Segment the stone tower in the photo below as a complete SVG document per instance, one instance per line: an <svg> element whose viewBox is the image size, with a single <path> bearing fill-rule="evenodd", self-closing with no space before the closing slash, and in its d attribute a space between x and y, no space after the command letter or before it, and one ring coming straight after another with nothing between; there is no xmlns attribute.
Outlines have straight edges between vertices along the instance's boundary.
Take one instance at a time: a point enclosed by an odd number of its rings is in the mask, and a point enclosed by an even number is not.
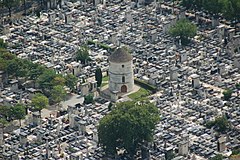
<svg viewBox="0 0 240 160"><path fill-rule="evenodd" d="M134 83L133 68L133 64L132 60L133 58L131 54L127 51L127 48L123 47L119 47L121 48L118 48L110 55L109 60L109 89L113 94L113 92L124 93L129 92L133 90Z"/></svg>

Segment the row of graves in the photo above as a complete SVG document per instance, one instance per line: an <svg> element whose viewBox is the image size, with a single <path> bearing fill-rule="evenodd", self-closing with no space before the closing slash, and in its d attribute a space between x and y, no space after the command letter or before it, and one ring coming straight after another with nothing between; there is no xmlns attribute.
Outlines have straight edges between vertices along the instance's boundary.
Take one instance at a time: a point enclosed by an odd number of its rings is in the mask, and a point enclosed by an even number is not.
<svg viewBox="0 0 240 160"><path fill-rule="evenodd" d="M103 71L107 71L108 66L107 59L112 47L123 45L129 47L134 57L134 76L157 87L161 95L153 95L152 99L157 105L161 112L161 120L156 129L153 142L147 146L149 152L144 155L149 159L169 159L173 154L178 155L176 159L208 159L219 153L229 156L232 149L239 147L240 133L239 105L240 101L239 92L235 85L240 79L239 69L240 65L239 48L239 38L234 29L222 24L213 27L210 17L204 19L200 12L193 20L194 23L199 24L201 39L194 38L191 45L183 47L180 41L176 42L167 34L169 29L178 19L186 16L191 18L191 13L184 13L182 9L169 7L169 3L154 3L145 7L128 2L108 1L98 2L94 5L80 1L76 3L66 2L61 8L42 13L40 19L33 16L16 21L5 30L7 40L13 47L9 50L21 58L28 59L36 63L40 63L61 73L71 72L80 79L92 77L97 66L101 67ZM3 147L3 153L6 158L13 157L33 159L59 159L63 156L72 159L101 159L103 155L102 150L97 144L96 125L100 118L108 112L106 103L86 106L70 106L65 115L45 121L39 119L39 115L32 115L32 124L20 129L19 134L13 133L7 138ZM223 135L216 132L213 128L208 130L205 126L206 122L220 115L227 115L231 128ZM91 61L86 66L74 60L74 56L80 45L89 43ZM225 88L232 89L234 93L229 101L223 101L222 92ZM81 84L81 92L84 96L91 89L96 90L93 82L89 88L87 84ZM102 48L100 44L106 44L108 49Z"/></svg>

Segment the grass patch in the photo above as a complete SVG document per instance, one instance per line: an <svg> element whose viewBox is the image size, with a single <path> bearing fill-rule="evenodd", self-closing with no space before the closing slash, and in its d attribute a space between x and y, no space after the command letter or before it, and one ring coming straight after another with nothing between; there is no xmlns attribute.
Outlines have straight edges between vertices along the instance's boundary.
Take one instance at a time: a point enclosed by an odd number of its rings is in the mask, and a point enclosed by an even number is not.
<svg viewBox="0 0 240 160"><path fill-rule="evenodd" d="M108 83L107 82L103 82L101 85L101 87L103 87L107 85Z"/></svg>
<svg viewBox="0 0 240 160"><path fill-rule="evenodd" d="M139 100L137 99L143 98L149 95L150 95L150 91L146 89L142 88L141 87L138 91L127 96L130 98L134 100Z"/></svg>
<svg viewBox="0 0 240 160"><path fill-rule="evenodd" d="M104 81L108 81L109 80L109 76L106 76L102 78L103 83Z"/></svg>

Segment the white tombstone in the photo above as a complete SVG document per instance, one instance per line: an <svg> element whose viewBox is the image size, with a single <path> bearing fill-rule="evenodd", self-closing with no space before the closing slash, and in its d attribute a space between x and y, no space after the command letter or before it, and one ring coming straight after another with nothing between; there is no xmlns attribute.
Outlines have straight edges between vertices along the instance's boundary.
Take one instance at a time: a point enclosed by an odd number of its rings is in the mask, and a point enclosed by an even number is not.
<svg viewBox="0 0 240 160"><path fill-rule="evenodd" d="M48 13L49 24L50 23L51 23L55 22L56 14L53 12L52 12Z"/></svg>
<svg viewBox="0 0 240 160"><path fill-rule="evenodd" d="M154 42L157 40L157 31L156 30L152 30L151 33L151 41Z"/></svg>
<svg viewBox="0 0 240 160"><path fill-rule="evenodd" d="M195 88L199 88L200 86L200 79L199 78L200 76L196 74L192 74L194 75L191 75L192 81L192 87Z"/></svg>
<svg viewBox="0 0 240 160"><path fill-rule="evenodd" d="M130 11L127 11L126 14L126 18L127 22L132 23L134 22L134 20Z"/></svg>
<svg viewBox="0 0 240 160"><path fill-rule="evenodd" d="M82 134L84 135L86 131L86 125L87 125L86 121L81 121L83 120L79 121L79 124L80 128L79 128Z"/></svg>
<svg viewBox="0 0 240 160"><path fill-rule="evenodd" d="M11 91L15 91L18 90L18 80L13 80L11 81L10 82L10 89Z"/></svg>
<svg viewBox="0 0 240 160"><path fill-rule="evenodd" d="M0 145L1 147L4 143L3 132L4 127L1 123L0 126Z"/></svg>
<svg viewBox="0 0 240 160"><path fill-rule="evenodd" d="M228 38L230 42L233 38L235 34L235 29L232 29L228 30Z"/></svg>
<svg viewBox="0 0 240 160"><path fill-rule="evenodd" d="M37 112L33 112L32 116L33 120L33 125L37 126L40 125L41 121L41 118L39 113Z"/></svg>
<svg viewBox="0 0 240 160"><path fill-rule="evenodd" d="M26 144L27 140L27 134L23 132L22 131L19 135L20 144L23 146Z"/></svg>
<svg viewBox="0 0 240 160"><path fill-rule="evenodd" d="M68 24L72 22L72 13L71 12L67 12L66 14L65 12L65 23Z"/></svg>
<svg viewBox="0 0 240 160"><path fill-rule="evenodd" d="M215 17L212 17L212 27L214 27L214 28L219 25L219 19Z"/></svg>
<svg viewBox="0 0 240 160"><path fill-rule="evenodd" d="M180 52L180 62L184 62L187 61L188 57L188 53L184 50L185 51Z"/></svg>
<svg viewBox="0 0 240 160"><path fill-rule="evenodd" d="M175 67L171 67L170 70L170 80L172 81L176 81L178 77L177 68Z"/></svg>
<svg viewBox="0 0 240 160"><path fill-rule="evenodd" d="M240 69L240 54L238 54L234 56L234 67Z"/></svg>
<svg viewBox="0 0 240 160"><path fill-rule="evenodd" d="M98 142L98 134L97 129L94 129L93 132L93 140L96 142Z"/></svg>
<svg viewBox="0 0 240 160"><path fill-rule="evenodd" d="M220 64L219 64L218 68L220 76L221 74L222 76L225 72L225 65L226 64L222 63Z"/></svg>
<svg viewBox="0 0 240 160"><path fill-rule="evenodd" d="M99 4L100 4L100 0L93 0L93 5L96 6Z"/></svg>
<svg viewBox="0 0 240 160"><path fill-rule="evenodd" d="M90 92L95 92L97 89L97 81L91 81L90 84Z"/></svg>
<svg viewBox="0 0 240 160"><path fill-rule="evenodd" d="M226 147L226 138L222 136L222 137L219 138L218 141L217 145L219 153L220 152L221 152L225 151Z"/></svg>
<svg viewBox="0 0 240 160"><path fill-rule="evenodd" d="M178 146L179 152L180 155L187 156L189 151L189 139L188 135L183 135L182 140L182 142L181 140Z"/></svg>
<svg viewBox="0 0 240 160"><path fill-rule="evenodd" d="M112 91L111 94L111 101L116 102L118 99L118 91Z"/></svg>
<svg viewBox="0 0 240 160"><path fill-rule="evenodd" d="M89 83L85 83L81 84L80 88L81 90L81 95L84 96L89 94Z"/></svg>
<svg viewBox="0 0 240 160"><path fill-rule="evenodd" d="M225 26L223 25L221 25L217 27L217 31L219 40L219 42L223 42L222 41L224 38L225 30Z"/></svg>
<svg viewBox="0 0 240 160"><path fill-rule="evenodd" d="M69 118L69 124L70 128L74 128L75 126L75 119L76 115L72 114L71 114Z"/></svg>

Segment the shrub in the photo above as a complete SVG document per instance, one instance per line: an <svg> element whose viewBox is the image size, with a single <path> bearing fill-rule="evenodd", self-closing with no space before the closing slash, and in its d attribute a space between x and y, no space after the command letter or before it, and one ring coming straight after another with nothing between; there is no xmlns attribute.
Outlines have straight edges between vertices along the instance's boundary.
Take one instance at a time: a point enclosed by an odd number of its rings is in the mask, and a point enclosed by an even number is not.
<svg viewBox="0 0 240 160"><path fill-rule="evenodd" d="M147 90L151 91L152 93L156 93L157 89L156 87L149 84L145 82L138 79L134 79L134 83Z"/></svg>

